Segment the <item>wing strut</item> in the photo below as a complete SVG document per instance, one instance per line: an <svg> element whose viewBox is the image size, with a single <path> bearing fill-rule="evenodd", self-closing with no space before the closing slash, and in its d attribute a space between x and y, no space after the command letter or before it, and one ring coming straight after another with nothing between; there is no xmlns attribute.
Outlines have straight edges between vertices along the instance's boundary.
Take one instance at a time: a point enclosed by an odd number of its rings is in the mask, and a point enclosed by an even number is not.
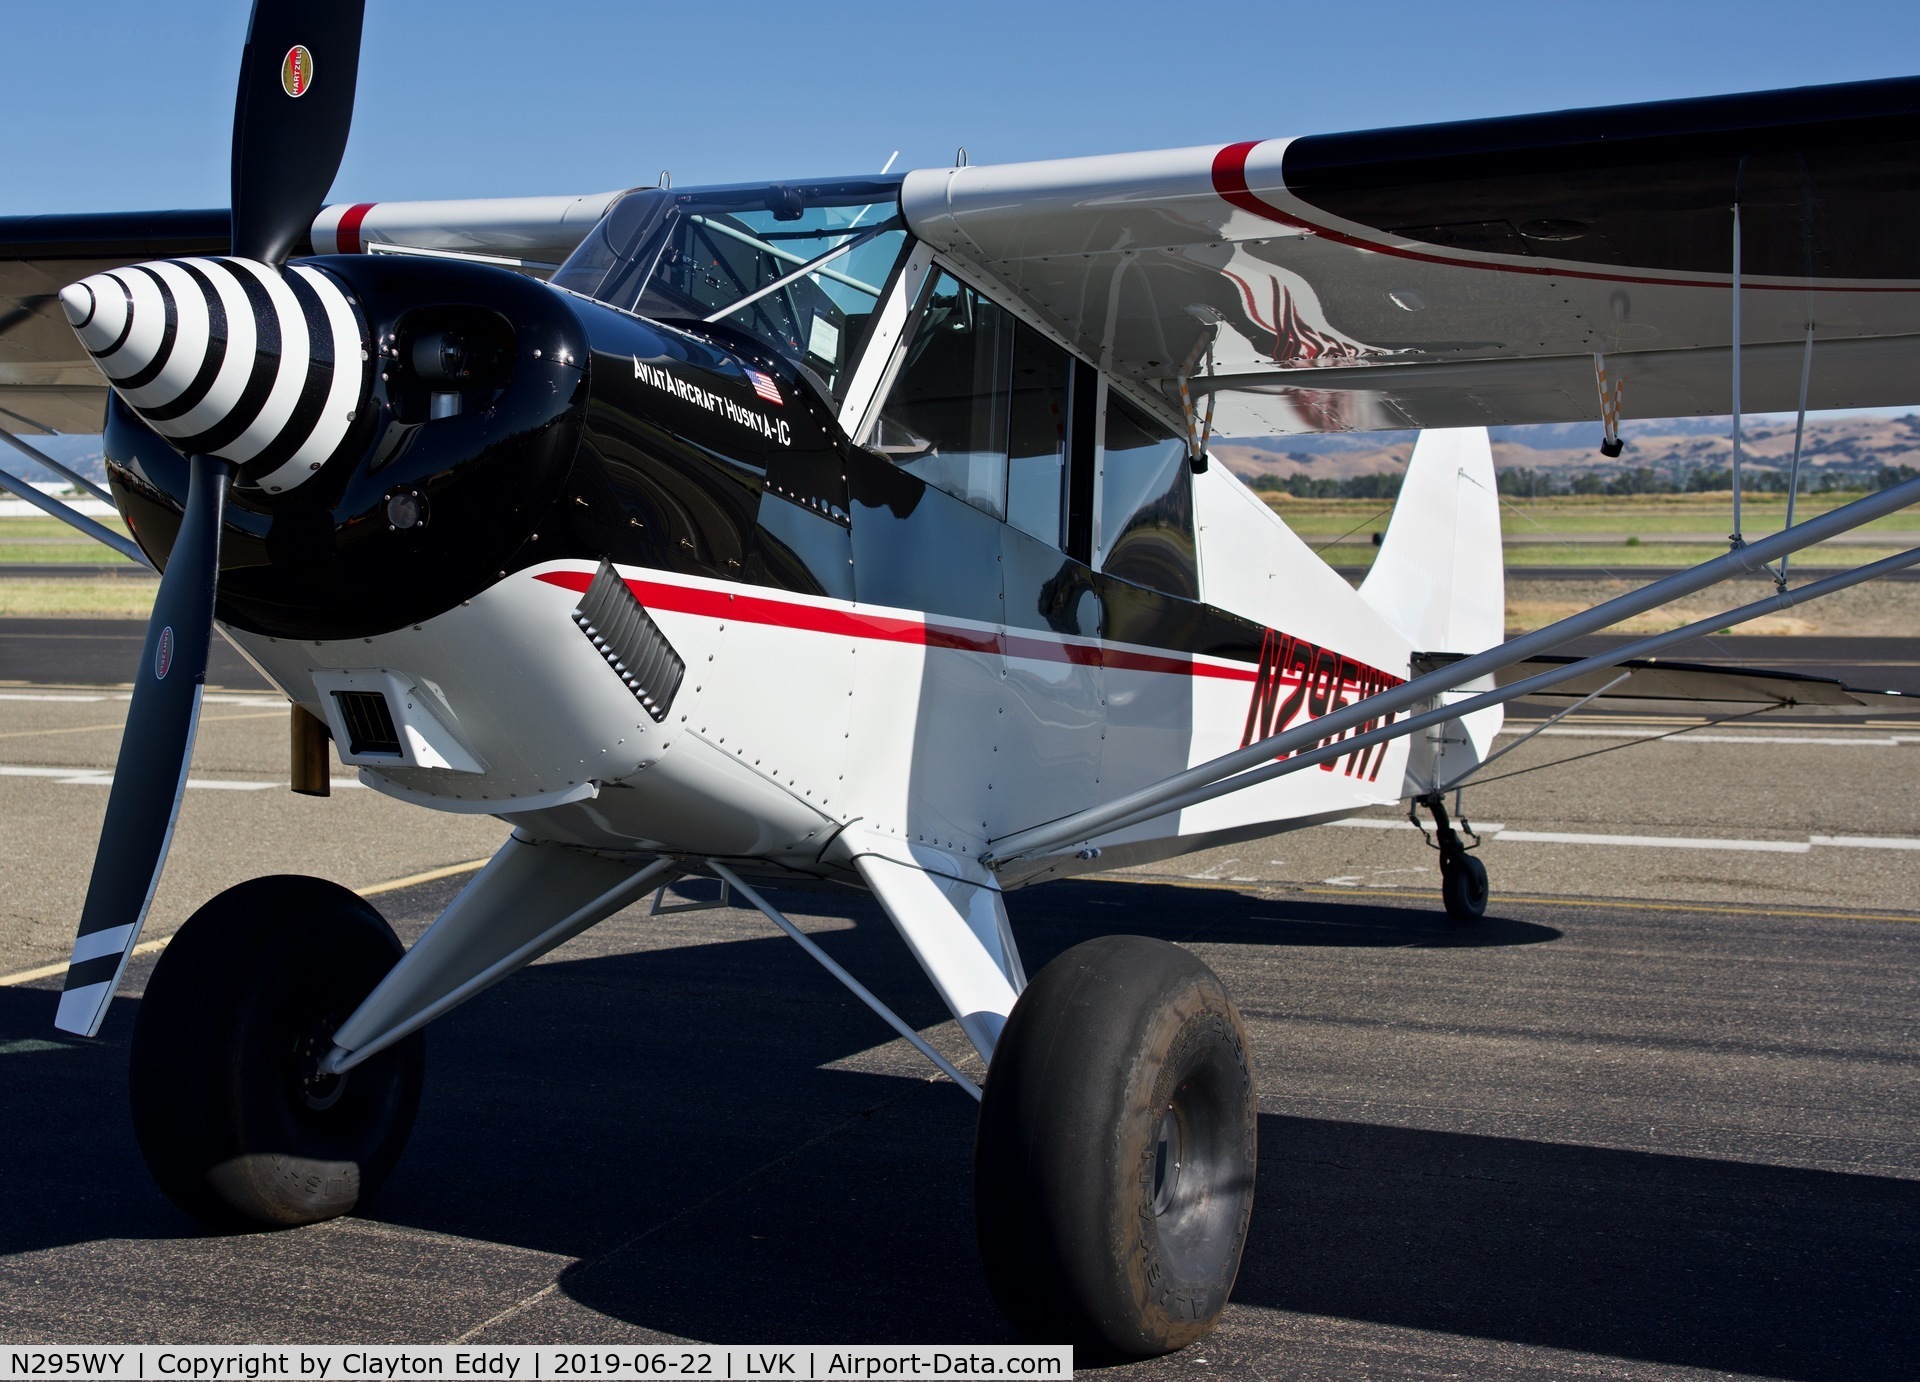
<svg viewBox="0 0 1920 1382"><path fill-rule="evenodd" d="M114 502L111 494L83 475L51 457L8 431L0 428L0 440L4 440L30 459L93 494L97 499L110 504Z"/></svg>
<svg viewBox="0 0 1920 1382"><path fill-rule="evenodd" d="M981 862L991 866L1072 844L1332 758L1427 725L1447 721L1568 679L1573 666L1584 675L1671 645L1682 631L1656 636L1383 728L1373 728L1384 719L1565 643L1734 576L1762 571L1772 561L1920 501L1920 477L1905 481L1689 569L1403 683L1100 806L995 840ZM1745 606L1729 615L1687 626L1686 638L1775 611L1920 562L1920 548ZM1357 728L1359 736L1322 743Z"/></svg>
<svg viewBox="0 0 1920 1382"><path fill-rule="evenodd" d="M30 483L4 470L0 470L0 487L9 490L53 517L74 527L85 535L151 570L152 564L137 545L69 506L44 494ZM0 432L0 436L19 443L8 433Z"/></svg>

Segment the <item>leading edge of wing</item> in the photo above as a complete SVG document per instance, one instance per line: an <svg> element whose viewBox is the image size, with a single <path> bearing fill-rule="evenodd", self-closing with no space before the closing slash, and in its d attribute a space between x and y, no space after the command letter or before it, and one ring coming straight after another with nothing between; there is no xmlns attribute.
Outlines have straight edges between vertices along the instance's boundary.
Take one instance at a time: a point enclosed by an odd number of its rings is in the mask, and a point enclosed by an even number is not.
<svg viewBox="0 0 1920 1382"><path fill-rule="evenodd" d="M230 213L224 208L209 209L0 216L0 261L109 261L125 264L147 259L227 254L230 247Z"/></svg>
<svg viewBox="0 0 1920 1382"><path fill-rule="evenodd" d="M1731 271L1730 207L1743 208L1743 272L1755 276L1869 281L1920 277L1920 255L1909 232L1920 198L1909 172L1920 154L1920 76L1889 79L1299 137L1286 147L1281 176L1288 194L1320 212L1394 241L1528 259L1678 273L1725 274Z"/></svg>

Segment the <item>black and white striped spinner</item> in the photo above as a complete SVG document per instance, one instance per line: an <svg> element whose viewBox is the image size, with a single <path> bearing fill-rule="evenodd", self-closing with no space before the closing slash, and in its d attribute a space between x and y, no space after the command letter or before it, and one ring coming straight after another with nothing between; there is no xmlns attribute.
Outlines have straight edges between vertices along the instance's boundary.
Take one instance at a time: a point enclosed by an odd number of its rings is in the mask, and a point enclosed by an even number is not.
<svg viewBox="0 0 1920 1382"><path fill-rule="evenodd" d="M282 273L265 264L239 258L192 258L149 262L94 275L63 290L59 296L68 320L116 392L150 426L183 453L213 455L244 467L242 479L270 493L288 491L318 471L346 437L360 404L368 370L365 334L358 312L339 285L317 269L295 264Z"/></svg>

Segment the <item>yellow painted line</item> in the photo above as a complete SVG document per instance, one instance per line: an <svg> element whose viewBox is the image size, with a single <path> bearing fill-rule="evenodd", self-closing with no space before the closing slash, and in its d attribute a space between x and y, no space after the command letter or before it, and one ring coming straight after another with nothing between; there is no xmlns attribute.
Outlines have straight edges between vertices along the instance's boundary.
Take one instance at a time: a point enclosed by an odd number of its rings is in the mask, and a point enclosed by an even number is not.
<svg viewBox="0 0 1920 1382"><path fill-rule="evenodd" d="M31 982L64 974L67 968L67 961L42 966L0 977L0 986L9 986ZM136 956L151 953L164 948L170 937L137 943L131 953Z"/></svg>
<svg viewBox="0 0 1920 1382"><path fill-rule="evenodd" d="M0 739L66 734L112 729L124 730L125 720L112 723L0 733ZM282 717L287 713L283 710L232 715L200 716L200 723Z"/></svg>
<svg viewBox="0 0 1920 1382"><path fill-rule="evenodd" d="M487 863L487 858L452 865L376 884L355 890L361 897L371 897L447 878L478 871ZM12 986L61 975L67 970L67 961L51 964L0 976L0 986ZM136 943L131 953L136 956L154 953L165 948L171 936Z"/></svg>
<svg viewBox="0 0 1920 1382"><path fill-rule="evenodd" d="M489 859L480 859L439 868L354 890L362 897L371 897L426 883L477 871L487 864Z"/></svg>
<svg viewBox="0 0 1920 1382"><path fill-rule="evenodd" d="M1743 907L1738 905L1692 904L1542 896L1496 893L1495 900L1528 905L1724 915L1908 923L1920 923L1920 914L1871 913ZM1414 889L1374 889L1294 886L1280 880L1218 881L1147 875L1104 874L1086 876L1091 880L1243 892L1260 888L1281 890L1283 895L1412 899L1422 895Z"/></svg>

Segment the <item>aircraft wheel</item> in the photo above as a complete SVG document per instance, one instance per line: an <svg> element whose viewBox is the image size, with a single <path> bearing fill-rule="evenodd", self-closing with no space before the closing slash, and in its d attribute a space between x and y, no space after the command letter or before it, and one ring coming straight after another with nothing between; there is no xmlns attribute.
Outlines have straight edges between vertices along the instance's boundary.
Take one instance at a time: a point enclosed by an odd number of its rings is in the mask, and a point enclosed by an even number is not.
<svg viewBox="0 0 1920 1382"><path fill-rule="evenodd" d="M424 1039L415 1034L340 1076L322 1075L316 1066L332 1047L332 1033L396 962L403 949L378 910L333 882L307 877L277 876L245 882L214 897L191 917L164 950L139 1006L131 1046L130 1089L134 1128L144 1158L161 1189L181 1208L211 1226L226 1228L288 1227L351 1213L371 1197L399 1159L417 1111L423 1079Z"/></svg>
<svg viewBox="0 0 1920 1382"><path fill-rule="evenodd" d="M1477 922L1484 916L1489 898L1489 883L1485 866L1476 856L1461 851L1454 854L1451 860L1442 854L1442 895L1447 914L1455 922L1465 924Z"/></svg>
<svg viewBox="0 0 1920 1382"><path fill-rule="evenodd" d="M1108 936L1086 942L1060 955L1033 980L1011 1013L992 1060L977 1129L974 1196L978 1242L992 1295L1011 1323L1033 1340L1071 1343L1098 1357L1135 1357L1169 1353L1205 1335L1216 1323L1234 1282L1250 1219L1255 1178L1257 1106L1243 1025L1217 976L1192 954L1166 942L1138 936Z"/></svg>

